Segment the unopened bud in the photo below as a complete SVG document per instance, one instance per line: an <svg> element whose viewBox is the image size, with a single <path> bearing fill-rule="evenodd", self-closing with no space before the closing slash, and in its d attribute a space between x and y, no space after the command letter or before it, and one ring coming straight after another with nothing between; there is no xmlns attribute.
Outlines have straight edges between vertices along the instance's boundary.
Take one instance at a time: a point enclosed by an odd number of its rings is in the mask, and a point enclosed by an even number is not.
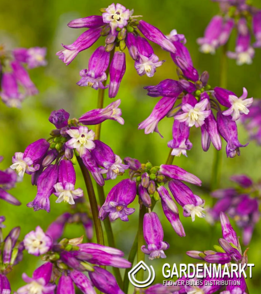
<svg viewBox="0 0 261 294"><path fill-rule="evenodd" d="M60 259L60 255L57 253L55 253L49 256L49 258L50 261L55 261L59 259Z"/></svg>
<svg viewBox="0 0 261 294"><path fill-rule="evenodd" d="M222 247L217 245L213 245L214 249L218 252L225 253L225 251Z"/></svg>
<svg viewBox="0 0 261 294"><path fill-rule="evenodd" d="M60 262L58 263L57 264L58 268L59 268L63 270L67 270L70 268L65 264L66 263Z"/></svg>
<svg viewBox="0 0 261 294"><path fill-rule="evenodd" d="M149 177L148 173L144 173L143 175L142 173L141 179L141 183L144 188L147 188L149 185Z"/></svg>
<svg viewBox="0 0 261 294"><path fill-rule="evenodd" d="M154 198L157 202L160 198L159 194L156 190L153 195Z"/></svg>
<svg viewBox="0 0 261 294"><path fill-rule="evenodd" d="M111 34L109 34L106 38L105 42L106 44L110 44L114 42L116 38L116 36Z"/></svg>
<svg viewBox="0 0 261 294"><path fill-rule="evenodd" d="M124 40L125 39L127 35L127 31L126 28L124 28L119 32L118 37L119 40Z"/></svg>
<svg viewBox="0 0 261 294"><path fill-rule="evenodd" d="M154 194L156 190L155 183L154 181L150 181L149 183L148 190L149 194Z"/></svg>
<svg viewBox="0 0 261 294"><path fill-rule="evenodd" d="M55 136L60 136L60 130L56 129L55 129L51 131L50 134L52 136L57 137Z"/></svg>
<svg viewBox="0 0 261 294"><path fill-rule="evenodd" d="M71 159L72 159L74 154L72 149L66 148L65 151L65 157L70 160Z"/></svg>
<svg viewBox="0 0 261 294"><path fill-rule="evenodd" d="M134 30L134 28L132 26L128 25L127 28L128 33L129 32L133 32Z"/></svg>
<svg viewBox="0 0 261 294"><path fill-rule="evenodd" d="M121 51L124 51L126 47L126 43L125 40L121 40L119 44L119 47Z"/></svg>
<svg viewBox="0 0 261 294"><path fill-rule="evenodd" d="M82 264L81 265L88 271L89 271L93 272L94 270L93 266L89 263L85 261L80 263Z"/></svg>
<svg viewBox="0 0 261 294"><path fill-rule="evenodd" d="M106 53L107 52L110 52L114 49L115 45L114 43L110 44L107 44L105 48Z"/></svg>
<svg viewBox="0 0 261 294"><path fill-rule="evenodd" d="M12 251L11 259L10 264L13 265L17 257L19 250L18 252L18 248L14 248Z"/></svg>
<svg viewBox="0 0 261 294"><path fill-rule="evenodd" d="M42 166L45 167L49 166L56 158L58 155L58 154L57 150L50 150L47 154L45 158L44 158L42 162Z"/></svg>
<svg viewBox="0 0 261 294"><path fill-rule="evenodd" d="M75 238L69 240L69 244L74 245L78 245L82 243L83 242L83 238L84 238L82 235L81 237Z"/></svg>

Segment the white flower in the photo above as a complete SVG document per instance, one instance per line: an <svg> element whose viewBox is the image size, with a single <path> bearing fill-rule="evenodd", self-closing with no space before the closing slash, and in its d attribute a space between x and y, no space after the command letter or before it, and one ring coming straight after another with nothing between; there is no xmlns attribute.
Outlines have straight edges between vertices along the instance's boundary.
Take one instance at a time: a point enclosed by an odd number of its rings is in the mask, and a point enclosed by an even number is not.
<svg viewBox="0 0 261 294"><path fill-rule="evenodd" d="M163 63L165 61L159 61L159 57L154 54L153 54L149 57L147 57L143 55L139 55L139 60L135 62L135 67L139 75L141 75L141 76L145 74L149 77L153 77L155 73L157 67L160 67Z"/></svg>
<svg viewBox="0 0 261 294"><path fill-rule="evenodd" d="M239 119L241 113L248 114L249 112L248 106L249 107L251 106L253 102L253 98L250 98L246 99L248 94L246 88L243 88L243 95L240 97L239 98L233 95L229 95L228 99L231 104L231 107L227 110L223 112L223 115L227 116L232 115L232 119L235 121Z"/></svg>
<svg viewBox="0 0 261 294"><path fill-rule="evenodd" d="M117 100L110 104L105 108L103 109L102 114L102 115L107 116L112 118L118 122L123 125L124 123L124 119L121 117L122 113L121 109L117 107L120 105L121 101L119 98L118 100Z"/></svg>
<svg viewBox="0 0 261 294"><path fill-rule="evenodd" d="M66 143L67 147L71 148L72 149L76 149L79 153L80 157L81 157L85 154L87 150L91 150L95 148L95 143L93 142L95 135L95 133L91 130L89 131L87 127L80 126L79 129L71 129L67 131L68 135L72 138Z"/></svg>
<svg viewBox="0 0 261 294"><path fill-rule="evenodd" d="M128 165L126 165L122 164L122 159L117 155L115 155L115 162L112 164L108 163L110 164L105 163L105 167L107 172L107 178L110 179L116 179L117 175L121 174L119 173L124 173L125 170L128 169Z"/></svg>
<svg viewBox="0 0 261 294"><path fill-rule="evenodd" d="M106 23L110 24L111 29L113 36L115 33L115 31L117 27L122 28L127 25L129 19L131 15L131 13L130 11L120 4L111 4L106 10L106 12L102 14L103 20Z"/></svg>
<svg viewBox="0 0 261 294"><path fill-rule="evenodd" d="M183 207L185 211L189 213L192 219L193 222L195 220L195 216L197 216L201 218L205 217L204 208L202 207L204 204L196 206L195 206L192 204L188 204Z"/></svg>
<svg viewBox="0 0 261 294"><path fill-rule="evenodd" d="M51 238L44 233L42 229L38 226L35 231L32 231L25 236L24 241L24 245L28 253L38 256L47 253L50 248L52 244Z"/></svg>
<svg viewBox="0 0 261 294"><path fill-rule="evenodd" d="M209 102L208 99L205 99L193 106L187 103L182 106L183 113L175 116L175 119L179 120L180 122L184 122L190 127L194 126L199 127L203 125L204 123L205 118L206 118L210 115L211 111L212 110L205 110Z"/></svg>
<svg viewBox="0 0 261 294"><path fill-rule="evenodd" d="M73 204L76 202L73 200L83 196L83 192L81 188L74 190L74 185L71 183L67 183L64 185L60 182L56 184L55 183L54 187L56 191L54 194L59 198L56 200L56 204L57 203L63 202L61 201L67 202L72 205Z"/></svg>
<svg viewBox="0 0 261 294"><path fill-rule="evenodd" d="M32 167L33 162L29 157L23 158L24 154L20 152L16 152L14 157L12 159L13 164L9 167L14 170L15 170L20 178L22 178L23 177L25 172L35 172L38 168L39 166L37 165L36 167Z"/></svg>

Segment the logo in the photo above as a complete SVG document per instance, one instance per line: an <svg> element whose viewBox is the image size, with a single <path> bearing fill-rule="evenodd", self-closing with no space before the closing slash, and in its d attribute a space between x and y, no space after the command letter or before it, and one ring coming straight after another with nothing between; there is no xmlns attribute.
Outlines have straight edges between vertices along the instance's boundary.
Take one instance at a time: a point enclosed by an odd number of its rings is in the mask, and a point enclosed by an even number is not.
<svg viewBox="0 0 261 294"><path fill-rule="evenodd" d="M144 288L152 284L155 279L155 273L154 269L152 265L149 267L146 265L144 261L140 261L128 274L129 279L132 285L138 288ZM148 271L148 277L146 280L142 281L137 280L135 277L135 275L141 270Z"/></svg>

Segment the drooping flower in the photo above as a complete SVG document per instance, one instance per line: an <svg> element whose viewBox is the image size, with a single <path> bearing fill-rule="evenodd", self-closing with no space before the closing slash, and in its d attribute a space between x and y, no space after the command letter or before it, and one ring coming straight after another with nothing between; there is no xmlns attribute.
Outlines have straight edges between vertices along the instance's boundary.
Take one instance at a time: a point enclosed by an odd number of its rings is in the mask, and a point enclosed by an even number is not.
<svg viewBox="0 0 261 294"><path fill-rule="evenodd" d="M56 192L54 194L59 198L55 201L58 203L63 202L61 201L67 202L70 204L75 204L74 198L75 199L76 199L83 196L83 193L82 189L75 189L76 176L74 168L72 162L69 160L61 160L60 164L59 165L59 169L58 182L54 186L54 188Z"/></svg>
<svg viewBox="0 0 261 294"><path fill-rule="evenodd" d="M162 226L158 217L156 213L155 212L151 212L145 214L143 222L143 230L144 238L147 244L147 249L145 245L142 246L141 249L145 254L149 255L149 259L153 260L153 259L161 257L162 258L166 258L165 252L163 251L168 249L169 248L169 244L163 241L164 234Z"/></svg>
<svg viewBox="0 0 261 294"><path fill-rule="evenodd" d="M120 4L112 4L102 10L102 16L94 15L83 18L73 20L67 25L72 28L88 28L85 32L77 38L77 40L70 45L63 45L64 50L57 52L58 57L68 66L80 52L89 48L101 37L105 37L105 46L101 46L96 49L89 60L88 69L84 69L80 71L81 80L77 84L80 86L89 86L95 89L102 88L109 88L109 97L114 98L117 94L122 80L126 70L125 51L126 47L128 48L130 55L133 59L135 68L140 76L145 75L152 77L155 73L157 68L163 64L155 54L153 49L147 40L154 42L169 52L175 53L176 49L172 40L176 40L184 41L184 36L176 34L178 36L167 37L157 28L143 20L139 20L140 16L133 15L133 10L130 10ZM105 86L108 76L107 72L110 72L110 81L108 86Z"/></svg>
<svg viewBox="0 0 261 294"><path fill-rule="evenodd" d="M52 270L53 266L51 262L47 262L35 270L33 274L32 278L28 277L24 272L23 277L22 275L23 279L27 284L17 290L17 294L26 294L45 293L54 293L54 289L56 288L56 284L50 283L52 272Z"/></svg>
<svg viewBox="0 0 261 294"><path fill-rule="evenodd" d="M208 210L208 219L212 222L218 220L221 213L223 212L228 214L231 218L235 219L237 226L242 229L243 233L243 241L244 245L248 245L251 239L254 228L260 217L258 196L260 187L259 188L259 184L254 184L252 180L245 175L235 175L231 177L232 181L236 182L239 186L237 189L231 188L217 190L212 192L212 197L217 198L217 202L215 203L214 207Z"/></svg>
<svg viewBox="0 0 261 294"><path fill-rule="evenodd" d="M0 95L3 101L7 106L12 107L21 107L21 102L28 96L36 95L38 91L35 86L31 80L29 75L22 63L26 64L29 69L34 68L40 66L44 66L47 64L45 60L46 50L45 48L36 47L28 49L22 48L16 48L16 49L7 51L5 48L1 48L1 88ZM21 86L19 88L18 84ZM22 87L24 89L21 91Z"/></svg>

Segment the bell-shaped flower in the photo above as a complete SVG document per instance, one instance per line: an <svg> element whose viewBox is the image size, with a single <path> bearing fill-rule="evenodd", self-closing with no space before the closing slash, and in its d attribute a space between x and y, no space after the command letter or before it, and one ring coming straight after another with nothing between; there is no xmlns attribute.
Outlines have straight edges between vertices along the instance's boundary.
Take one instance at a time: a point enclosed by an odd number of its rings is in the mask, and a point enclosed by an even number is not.
<svg viewBox="0 0 261 294"><path fill-rule="evenodd" d="M149 255L149 259L153 260L155 258L166 258L165 252L163 251L168 249L169 248L169 244L163 241L164 234L162 226L158 217L156 213L154 212L149 212L151 213L147 213L144 215L143 226L143 230L144 238L147 244L147 249L145 245L142 246L141 249L145 254Z"/></svg>
<svg viewBox="0 0 261 294"><path fill-rule="evenodd" d="M99 212L99 216L103 221L108 215L111 221L113 221L119 218L123 221L128 221L128 215L134 213L135 209L133 208L128 208L127 206L134 201L136 194L136 182L128 179L125 179L112 188L107 197Z"/></svg>

